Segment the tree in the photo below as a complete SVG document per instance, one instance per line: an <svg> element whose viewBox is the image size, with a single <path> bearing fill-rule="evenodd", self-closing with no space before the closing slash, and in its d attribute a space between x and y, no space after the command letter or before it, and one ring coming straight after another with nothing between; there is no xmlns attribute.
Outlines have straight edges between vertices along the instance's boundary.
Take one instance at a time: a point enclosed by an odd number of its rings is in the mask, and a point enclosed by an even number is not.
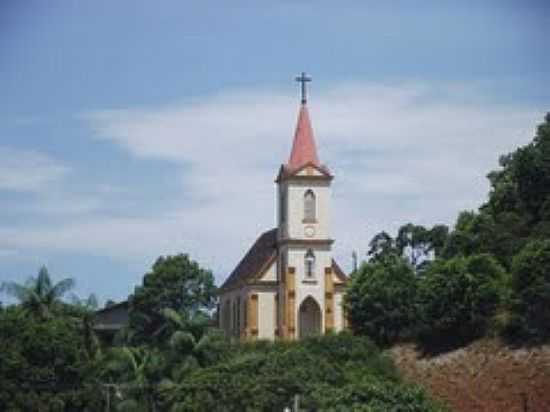
<svg viewBox="0 0 550 412"><path fill-rule="evenodd" d="M366 255L370 256L370 261L380 261L385 259L386 257L398 254L398 250L393 239L387 232L383 231L376 234L370 242L368 247L370 248Z"/></svg>
<svg viewBox="0 0 550 412"><path fill-rule="evenodd" d="M156 410L156 385L161 379L165 366L163 357L161 353L146 347L115 347L110 349L105 358L101 370L101 377L115 387L115 401L118 410L126 410L145 411Z"/></svg>
<svg viewBox="0 0 550 412"><path fill-rule="evenodd" d="M421 259L427 258L429 253L431 250L430 232L424 227L410 223L399 227L398 234L396 240L397 248L401 256L406 256L412 265L415 267L421 262Z"/></svg>
<svg viewBox="0 0 550 412"><path fill-rule="evenodd" d="M214 307L216 290L212 273L200 267L196 262L189 259L188 255L181 254L174 256L160 257L154 264L151 271L144 276L142 286L136 288L134 295L130 297L130 327L133 331L137 341L150 341L166 323L166 318L162 312L165 308L169 308L189 318L200 312L206 313Z"/></svg>
<svg viewBox="0 0 550 412"><path fill-rule="evenodd" d="M345 296L345 302L353 330L358 333L367 335L377 342L383 344L392 343L401 338L410 337L416 324L416 312L415 308L416 290L416 277L413 267L400 257L393 257L383 261L366 263L353 275Z"/></svg>
<svg viewBox="0 0 550 412"><path fill-rule="evenodd" d="M70 317L59 314L46 318L28 315L28 311L19 305L12 305L0 313L0 383L0 410L13 411L88 410L101 410L101 405L94 387L94 365L85 353L85 343L79 326Z"/></svg>
<svg viewBox="0 0 550 412"><path fill-rule="evenodd" d="M537 340L550 339L550 240L535 240L528 243L514 259L512 267L512 295L511 308L513 317L510 331L517 333L519 338L525 337Z"/></svg>
<svg viewBox="0 0 550 412"><path fill-rule="evenodd" d="M506 282L506 273L499 263L489 255L474 255L469 257L458 257L447 260L436 260L419 280L418 291L418 306L423 328L421 337L424 341L460 343L484 335L502 299L504 286Z"/></svg>
<svg viewBox="0 0 550 412"><path fill-rule="evenodd" d="M383 231L375 235L369 244L370 248L367 254L369 255L372 262L380 261L397 256L407 259L417 271L434 257L438 257L442 251L447 241L449 230L447 226L443 225L436 225L429 229L419 225L408 223L400 227L395 239L390 236L387 232Z"/></svg>
<svg viewBox="0 0 550 412"><path fill-rule="evenodd" d="M499 162L500 169L490 172L488 176L491 188L488 201L479 208L479 213L460 214L455 229L451 234L443 255L447 257L471 255L477 253L489 253L496 257L507 269L511 268L513 258L531 239L544 239L550 237L550 113L547 113L544 122L537 128L537 132L532 142L506 155L500 157Z"/></svg>
<svg viewBox="0 0 550 412"><path fill-rule="evenodd" d="M3 282L0 288L0 290L14 297L19 300L23 308L34 314L36 314L44 318L49 318L52 314L51 312L65 294L74 287L75 283L73 279L69 278L64 279L53 285L49 274L45 266L40 268L37 278L31 277L22 285L15 282Z"/></svg>

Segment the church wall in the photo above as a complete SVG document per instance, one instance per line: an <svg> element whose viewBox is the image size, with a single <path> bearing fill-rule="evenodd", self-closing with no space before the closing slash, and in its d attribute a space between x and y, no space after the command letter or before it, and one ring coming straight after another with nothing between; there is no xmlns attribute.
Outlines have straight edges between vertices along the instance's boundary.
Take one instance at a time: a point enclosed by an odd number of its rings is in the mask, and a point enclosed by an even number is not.
<svg viewBox="0 0 550 412"><path fill-rule="evenodd" d="M275 301L276 289L270 290L266 290L267 288L248 287L241 288L226 292L220 296L220 322L219 326L227 336L234 337L244 337L245 330L247 323L250 324L249 313L246 313L247 309L246 299L254 294L258 296L257 325L258 334L256 338L273 340L275 336L276 320L276 312ZM235 305L240 299L239 314L235 313ZM238 330L234 328L238 326Z"/></svg>
<svg viewBox="0 0 550 412"><path fill-rule="evenodd" d="M311 247L315 254L315 276L313 280L306 278L305 263L305 255L309 247L299 247L293 246L287 248L288 254L288 265L295 268L296 278L296 296L295 319L299 319L299 309L300 305L308 296L312 296L317 302L321 309L325 307L325 268L332 266L332 254L329 246L317 246ZM322 321L322 330L324 333L325 315L323 309L321 313ZM296 329L299 330L299 324Z"/></svg>
<svg viewBox="0 0 550 412"><path fill-rule="evenodd" d="M296 173L296 175L301 176L323 176L323 175L320 171L313 167L306 167Z"/></svg>
<svg viewBox="0 0 550 412"><path fill-rule="evenodd" d="M275 261L274 261L269 268L263 275L260 280L263 281L276 281L277 279L277 266Z"/></svg>
<svg viewBox="0 0 550 412"><path fill-rule="evenodd" d="M220 328L224 330L226 336L238 337L244 329L246 319L245 308L245 303L247 295L245 289L236 289L231 291L226 292L220 296Z"/></svg>
<svg viewBox="0 0 550 412"><path fill-rule="evenodd" d="M334 319L335 326L335 330L340 332L343 328L343 293L339 292L336 292L335 295Z"/></svg>
<svg viewBox="0 0 550 412"><path fill-rule="evenodd" d="M275 321L275 315L276 311L275 304L275 292L258 292L259 303L258 310L259 308L258 318L259 322L258 329L258 339L268 339L273 340L275 337L275 330L276 326Z"/></svg>
<svg viewBox="0 0 550 412"><path fill-rule="evenodd" d="M286 183L287 189L287 199L288 203L286 233L289 238L296 239L328 239L330 236L330 212L329 208L331 192L329 182L320 180L304 180L291 181L291 183ZM315 193L316 207L316 223L311 223L304 222L304 195L309 188ZM312 237L305 237L304 230L306 226L312 226L315 230L315 235Z"/></svg>

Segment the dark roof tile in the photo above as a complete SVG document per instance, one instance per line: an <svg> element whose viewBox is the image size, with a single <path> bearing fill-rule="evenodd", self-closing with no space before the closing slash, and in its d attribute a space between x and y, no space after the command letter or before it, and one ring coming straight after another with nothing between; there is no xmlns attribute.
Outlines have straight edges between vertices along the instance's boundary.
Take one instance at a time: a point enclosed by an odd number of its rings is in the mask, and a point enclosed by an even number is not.
<svg viewBox="0 0 550 412"><path fill-rule="evenodd" d="M259 237L221 287L221 291L231 289L246 282L258 274L264 267L266 263L276 255L277 228L275 228L265 232Z"/></svg>

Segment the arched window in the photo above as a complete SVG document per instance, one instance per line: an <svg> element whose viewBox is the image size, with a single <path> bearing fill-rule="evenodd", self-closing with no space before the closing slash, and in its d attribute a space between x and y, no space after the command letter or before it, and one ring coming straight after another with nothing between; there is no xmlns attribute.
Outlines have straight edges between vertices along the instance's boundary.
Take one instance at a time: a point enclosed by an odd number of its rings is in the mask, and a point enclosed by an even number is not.
<svg viewBox="0 0 550 412"><path fill-rule="evenodd" d="M315 275L315 256L312 250L310 248L305 255L305 275L306 279L313 279Z"/></svg>
<svg viewBox="0 0 550 412"><path fill-rule="evenodd" d="M311 189L310 189L305 192L304 197L304 221L312 222L316 220L316 210L315 195Z"/></svg>

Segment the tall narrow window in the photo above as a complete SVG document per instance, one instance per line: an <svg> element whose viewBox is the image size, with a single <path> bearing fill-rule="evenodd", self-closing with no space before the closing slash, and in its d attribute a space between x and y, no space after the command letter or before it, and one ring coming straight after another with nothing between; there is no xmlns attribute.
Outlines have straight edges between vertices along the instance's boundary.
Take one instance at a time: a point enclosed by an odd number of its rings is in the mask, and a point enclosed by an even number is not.
<svg viewBox="0 0 550 412"><path fill-rule="evenodd" d="M315 256L312 250L310 248L305 255L305 275L306 279L313 279L315 275Z"/></svg>
<svg viewBox="0 0 550 412"><path fill-rule="evenodd" d="M316 211L315 196L312 190L310 189L305 192L304 197L304 221L309 222L314 222L316 219Z"/></svg>

